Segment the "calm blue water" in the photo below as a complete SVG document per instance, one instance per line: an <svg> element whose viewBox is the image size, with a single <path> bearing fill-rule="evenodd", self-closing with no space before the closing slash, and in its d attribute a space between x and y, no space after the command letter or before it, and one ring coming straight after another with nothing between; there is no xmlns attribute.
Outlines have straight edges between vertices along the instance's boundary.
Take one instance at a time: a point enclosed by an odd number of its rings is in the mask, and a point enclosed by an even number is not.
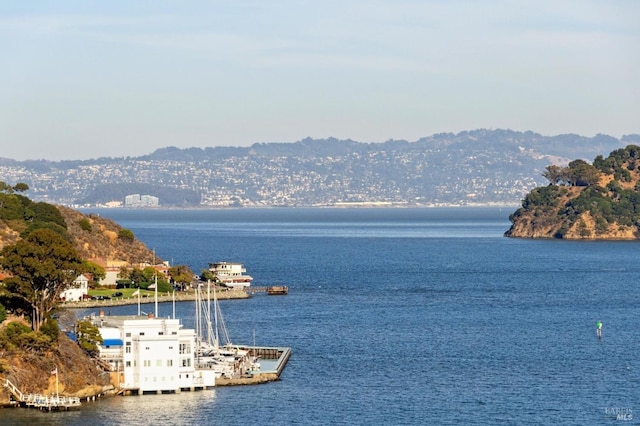
<svg viewBox="0 0 640 426"><path fill-rule="evenodd" d="M640 418L640 377L638 361L640 350L640 244L635 242L580 242L517 240L501 237L509 226L510 209L273 209L265 210L100 210L101 215L115 219L172 264L188 264L195 273L207 268L209 261L242 261L257 285L286 284L291 290L287 297L256 295L248 300L220 302L233 342L256 344L292 347L293 354L280 382L250 387L219 388L214 391L173 395L114 398L84 405L80 412L44 414L26 410L0 411L3 423L64 424L206 424L229 425L266 424L534 424L613 424L612 409L631 411L635 424ZM178 316L188 322L194 311L192 303L177 304ZM595 338L595 321L604 321L603 340ZM113 309L111 313L135 313L137 306ZM160 315L171 315L171 305L160 305Z"/></svg>

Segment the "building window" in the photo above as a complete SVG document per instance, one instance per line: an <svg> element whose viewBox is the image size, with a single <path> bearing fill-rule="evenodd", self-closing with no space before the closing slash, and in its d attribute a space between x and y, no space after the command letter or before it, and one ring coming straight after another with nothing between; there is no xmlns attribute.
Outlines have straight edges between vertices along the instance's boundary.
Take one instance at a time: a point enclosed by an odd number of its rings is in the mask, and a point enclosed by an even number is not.
<svg viewBox="0 0 640 426"><path fill-rule="evenodd" d="M131 333L129 332L127 332L126 335L126 337L131 337Z"/></svg>
<svg viewBox="0 0 640 426"><path fill-rule="evenodd" d="M144 367L151 367L151 361L149 360L144 360Z"/></svg>
<svg viewBox="0 0 640 426"><path fill-rule="evenodd" d="M162 365L162 360L156 360L156 367L161 367Z"/></svg>
<svg viewBox="0 0 640 426"><path fill-rule="evenodd" d="M146 333L142 332L138 334L141 336L144 336L145 334Z"/></svg>
<svg viewBox="0 0 640 426"><path fill-rule="evenodd" d="M131 361L126 361L126 367L131 367Z"/></svg>
<svg viewBox="0 0 640 426"><path fill-rule="evenodd" d="M174 360L170 359L168 360L167 361L167 367L172 367L173 365L173 361Z"/></svg>

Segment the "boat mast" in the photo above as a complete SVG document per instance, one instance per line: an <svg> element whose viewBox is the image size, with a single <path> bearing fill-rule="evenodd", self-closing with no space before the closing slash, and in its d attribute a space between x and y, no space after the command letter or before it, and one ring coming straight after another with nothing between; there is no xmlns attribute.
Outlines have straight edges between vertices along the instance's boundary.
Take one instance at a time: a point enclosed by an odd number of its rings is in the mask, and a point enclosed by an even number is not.
<svg viewBox="0 0 640 426"><path fill-rule="evenodd" d="M210 346L211 345L213 338L212 334L211 317L211 310L210 297L211 283L209 279L208 281L207 292L207 314L206 318L207 322L207 342Z"/></svg>
<svg viewBox="0 0 640 426"><path fill-rule="evenodd" d="M217 354L219 350L219 345L218 324L218 307L216 289L215 284L214 287L214 313L215 333L214 348L216 352Z"/></svg>
<svg viewBox="0 0 640 426"><path fill-rule="evenodd" d="M155 317L157 318L159 317L158 310L158 288L157 277L157 273L156 271L155 278Z"/></svg>

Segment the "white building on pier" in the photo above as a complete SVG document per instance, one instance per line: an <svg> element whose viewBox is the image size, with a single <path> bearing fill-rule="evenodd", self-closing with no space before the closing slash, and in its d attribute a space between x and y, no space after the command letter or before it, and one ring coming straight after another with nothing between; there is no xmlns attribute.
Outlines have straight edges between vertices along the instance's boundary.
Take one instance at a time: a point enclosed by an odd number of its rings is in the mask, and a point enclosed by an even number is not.
<svg viewBox="0 0 640 426"><path fill-rule="evenodd" d="M132 393L167 393L194 390L209 389L215 386L216 373L210 369L196 369L194 358L196 343L196 330L182 328L180 320L149 317L131 316L108 317L101 314L99 317L92 317L92 323L97 326L104 341L99 347L101 359L110 364L112 371L117 373L117 383L124 391Z"/></svg>

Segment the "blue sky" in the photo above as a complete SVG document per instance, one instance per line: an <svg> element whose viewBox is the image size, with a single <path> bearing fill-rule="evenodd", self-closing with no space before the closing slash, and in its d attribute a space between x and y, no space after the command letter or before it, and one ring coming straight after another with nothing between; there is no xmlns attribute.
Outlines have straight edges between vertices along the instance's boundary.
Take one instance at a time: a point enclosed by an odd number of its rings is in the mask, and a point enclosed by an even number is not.
<svg viewBox="0 0 640 426"><path fill-rule="evenodd" d="M0 157L18 159L80 159L144 155L162 147L248 146L258 142L294 142L306 137L351 139L363 142L382 142L389 139L413 140L436 133L488 128L531 130L546 135L576 133L587 136L603 133L617 137L640 131L640 2L634 0L518 1L343 0L199 1L114 1L100 2L59 0L35 2L7 1L0 3L0 43L3 61L0 72Z"/></svg>

